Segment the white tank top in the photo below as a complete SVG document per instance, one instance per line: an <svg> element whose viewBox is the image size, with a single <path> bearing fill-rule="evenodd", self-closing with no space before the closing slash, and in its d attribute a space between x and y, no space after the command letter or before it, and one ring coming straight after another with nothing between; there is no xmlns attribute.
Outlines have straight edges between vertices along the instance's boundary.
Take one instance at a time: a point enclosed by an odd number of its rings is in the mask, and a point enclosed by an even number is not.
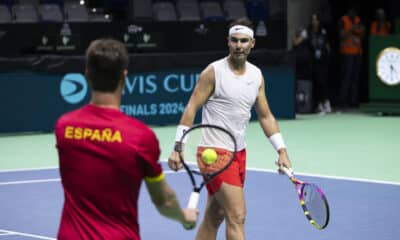
<svg viewBox="0 0 400 240"><path fill-rule="evenodd" d="M211 63L215 73L215 88L213 94L202 108L202 124L211 124L220 126L231 132L235 137L237 144L237 150L239 151L245 148L245 131L251 117L251 110L258 95L262 79L262 74L259 68L248 62L245 63L245 73L241 75L235 75L229 67L227 57ZM208 129L202 133L201 146L213 146L233 150L233 145L229 139L223 139L224 136L220 136Z"/></svg>

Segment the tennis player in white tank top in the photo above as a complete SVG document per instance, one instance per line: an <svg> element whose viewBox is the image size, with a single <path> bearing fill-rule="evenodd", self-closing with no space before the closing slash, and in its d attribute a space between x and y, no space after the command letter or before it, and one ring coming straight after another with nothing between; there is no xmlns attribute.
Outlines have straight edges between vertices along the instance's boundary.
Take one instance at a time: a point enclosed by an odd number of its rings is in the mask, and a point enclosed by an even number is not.
<svg viewBox="0 0 400 240"><path fill-rule="evenodd" d="M208 123L221 126L233 133L238 143L237 164L238 169L230 168L219 175L207 187L209 193L204 217L196 236L196 240L215 240L218 229L224 219L226 223L226 240L241 240L245 239L244 223L246 214L245 199L243 189L246 153L245 132L251 116L251 107L255 106L260 124L263 131L279 155L277 162L279 167L291 167L284 141L275 118L270 110L265 93L265 83L260 69L246 60L255 44L254 34L251 22L245 17L232 22L229 29L228 38L229 55L208 65L201 73L199 79L182 116L176 133L175 144L181 144L177 141L182 135L184 130L188 129L193 123L197 111L202 107L202 123ZM177 152L173 151L170 156L168 162L169 167L174 170L180 170L182 166ZM213 143L217 147L221 147L231 151L233 146L226 146L225 141L221 140ZM204 136L208 141L215 138ZM233 171L228 174L223 174L228 171Z"/></svg>

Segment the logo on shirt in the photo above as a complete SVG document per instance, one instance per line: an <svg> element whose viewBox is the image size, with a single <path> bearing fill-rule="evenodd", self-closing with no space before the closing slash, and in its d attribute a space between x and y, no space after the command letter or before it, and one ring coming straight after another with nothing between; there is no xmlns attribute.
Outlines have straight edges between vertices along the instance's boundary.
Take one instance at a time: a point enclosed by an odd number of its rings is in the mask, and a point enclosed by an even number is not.
<svg viewBox="0 0 400 240"><path fill-rule="evenodd" d="M87 83L84 76L82 74L76 73L71 73L65 75L60 84L60 91L61 95L65 101L71 104L76 104L82 101L86 95L87 91Z"/></svg>
<svg viewBox="0 0 400 240"><path fill-rule="evenodd" d="M85 128L70 126L66 126L64 133L64 137L67 139L81 140L85 140L101 142L108 142L112 143L116 142L120 143L122 142L122 138L121 134L119 130L115 130L108 128L103 129Z"/></svg>

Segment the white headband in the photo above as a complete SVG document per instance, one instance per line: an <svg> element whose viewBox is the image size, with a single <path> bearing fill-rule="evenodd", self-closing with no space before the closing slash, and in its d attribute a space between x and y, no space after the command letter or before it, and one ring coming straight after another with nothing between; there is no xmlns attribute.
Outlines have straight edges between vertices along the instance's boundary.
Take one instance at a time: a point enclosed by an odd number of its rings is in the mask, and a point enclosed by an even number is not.
<svg viewBox="0 0 400 240"><path fill-rule="evenodd" d="M246 26L242 25L236 25L232 26L229 30L229 36L233 34L238 33L244 34L250 36L252 38L254 37L254 33L253 30Z"/></svg>

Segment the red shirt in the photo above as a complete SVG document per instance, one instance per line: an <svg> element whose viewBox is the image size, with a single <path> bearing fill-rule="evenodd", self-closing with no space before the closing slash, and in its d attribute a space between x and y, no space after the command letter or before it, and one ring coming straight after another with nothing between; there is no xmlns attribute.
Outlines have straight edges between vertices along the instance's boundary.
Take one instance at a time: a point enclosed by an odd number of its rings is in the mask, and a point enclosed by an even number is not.
<svg viewBox="0 0 400 240"><path fill-rule="evenodd" d="M162 168L158 162L160 154L159 143L153 131L143 123L126 115L118 110L99 107L92 105L87 105L79 109L61 116L56 123L55 130L59 159L60 171L65 198L58 235L58 239L78 240L111 239L115 240L124 239L140 240L137 207L140 187L143 177L159 177L162 173Z"/></svg>

